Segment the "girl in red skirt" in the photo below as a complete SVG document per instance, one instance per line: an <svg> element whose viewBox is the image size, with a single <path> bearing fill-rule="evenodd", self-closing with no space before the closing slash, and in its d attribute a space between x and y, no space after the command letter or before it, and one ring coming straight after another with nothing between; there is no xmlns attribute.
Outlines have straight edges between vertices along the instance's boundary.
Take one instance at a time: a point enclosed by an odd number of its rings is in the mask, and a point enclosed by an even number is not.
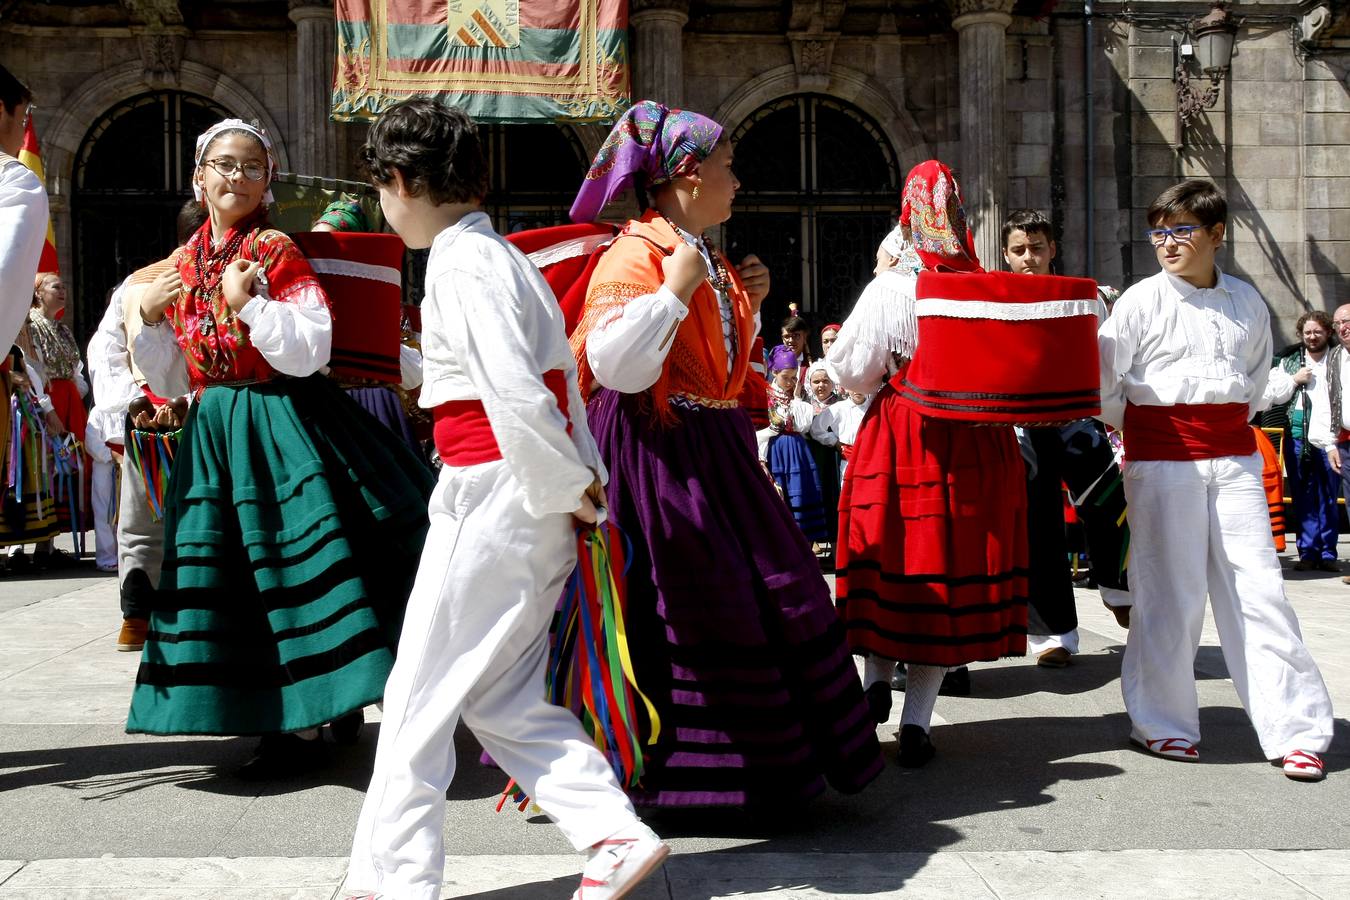
<svg viewBox="0 0 1350 900"><path fill-rule="evenodd" d="M949 168L932 159L913 168L906 181L899 232L882 245L889 266L879 272L840 331L828 357L846 391L878 392L861 425L840 495L836 595L853 653L866 656L864 686L875 719L885 723L891 710L890 680L898 662L909 665L898 756L902 766L921 767L935 754L928 732L943 673L952 667L1026 653L1026 504L1024 468L1011 426L979 426L924 417L901 404L894 385L902 382L918 341L914 310L917 273L923 269L981 273L965 219L958 187ZM974 346L950 355L952 365L978 365L982 354L999 352L999 348Z"/></svg>

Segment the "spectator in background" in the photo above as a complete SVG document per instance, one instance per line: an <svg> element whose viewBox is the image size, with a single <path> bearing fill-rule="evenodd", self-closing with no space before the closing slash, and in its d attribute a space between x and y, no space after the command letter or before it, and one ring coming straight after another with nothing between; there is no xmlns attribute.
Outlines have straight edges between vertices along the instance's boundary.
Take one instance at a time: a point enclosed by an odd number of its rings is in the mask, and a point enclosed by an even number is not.
<svg viewBox="0 0 1350 900"><path fill-rule="evenodd" d="M1338 516L1337 505L1338 475L1329 462L1327 448L1334 449L1335 437L1331 432L1331 409L1327 370L1329 340L1332 330L1331 318L1321 310L1305 313L1295 324L1301 342L1277 359L1277 366L1291 376L1295 386L1288 408L1288 442L1285 456L1289 485L1298 525L1298 560L1294 568L1299 571L1318 570L1339 572L1337 560Z"/></svg>

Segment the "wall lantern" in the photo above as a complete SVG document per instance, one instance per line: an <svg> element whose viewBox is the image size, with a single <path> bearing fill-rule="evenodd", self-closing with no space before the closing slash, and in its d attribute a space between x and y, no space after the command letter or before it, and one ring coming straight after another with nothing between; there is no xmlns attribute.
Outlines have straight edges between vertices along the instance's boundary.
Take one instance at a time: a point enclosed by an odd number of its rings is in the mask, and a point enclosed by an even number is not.
<svg viewBox="0 0 1350 900"><path fill-rule="evenodd" d="M1183 46L1182 58L1178 62L1175 79L1176 83L1178 125L1183 126L1205 110L1212 109L1217 102L1223 77L1231 62L1236 32L1240 22L1231 15L1224 0L1213 0L1211 11L1202 18L1191 22L1188 29L1194 43L1193 54L1202 72L1209 77L1210 83L1202 92L1192 86L1185 62L1187 46Z"/></svg>

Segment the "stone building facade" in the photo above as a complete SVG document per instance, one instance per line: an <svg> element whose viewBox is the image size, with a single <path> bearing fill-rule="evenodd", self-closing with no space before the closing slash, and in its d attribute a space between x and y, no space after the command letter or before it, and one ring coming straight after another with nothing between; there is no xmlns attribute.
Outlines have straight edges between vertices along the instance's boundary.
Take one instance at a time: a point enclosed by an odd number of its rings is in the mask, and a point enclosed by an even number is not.
<svg viewBox="0 0 1350 900"><path fill-rule="evenodd" d="M1007 210L1030 205L1051 214L1059 232L1060 270L1123 286L1156 270L1142 212L1160 189L1187 175L1213 178L1229 195L1232 227L1221 265L1261 289L1285 338L1300 312L1350 301L1350 0L1229 3L1241 22L1231 63L1212 107L1178 130L1175 71L1182 60L1201 89L1209 82L1177 54L1190 20L1207 12L1209 2L1041 0L630 0L634 93L712 114L735 136L742 193L722 238L732 255L756 251L772 265L775 282L768 322L792 300L820 322L843 316L869 274L872 252L898 207L898 189L908 166L935 155L958 168L985 264L999 261L998 226ZM275 136L284 171L352 178L363 126L331 124L326 115L334 37L332 0L53 0L41 3L0 0L0 60L33 87L61 260L77 291L76 325L86 332L119 275L168 249L171 212L185 194L194 128L225 113L258 120ZM586 162L606 133L603 126L510 125L488 129L495 178L489 204L504 230L562 220Z"/></svg>

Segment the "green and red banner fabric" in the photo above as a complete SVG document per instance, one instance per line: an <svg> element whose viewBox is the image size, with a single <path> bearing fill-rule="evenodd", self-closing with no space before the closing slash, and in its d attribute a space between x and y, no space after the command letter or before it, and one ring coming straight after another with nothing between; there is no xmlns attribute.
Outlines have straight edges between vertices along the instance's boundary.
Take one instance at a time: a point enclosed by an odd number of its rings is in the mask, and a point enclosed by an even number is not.
<svg viewBox="0 0 1350 900"><path fill-rule="evenodd" d="M336 0L337 52L332 116L339 121L368 120L399 100L428 95L459 106L479 122L611 121L629 105L628 14L626 0Z"/></svg>

